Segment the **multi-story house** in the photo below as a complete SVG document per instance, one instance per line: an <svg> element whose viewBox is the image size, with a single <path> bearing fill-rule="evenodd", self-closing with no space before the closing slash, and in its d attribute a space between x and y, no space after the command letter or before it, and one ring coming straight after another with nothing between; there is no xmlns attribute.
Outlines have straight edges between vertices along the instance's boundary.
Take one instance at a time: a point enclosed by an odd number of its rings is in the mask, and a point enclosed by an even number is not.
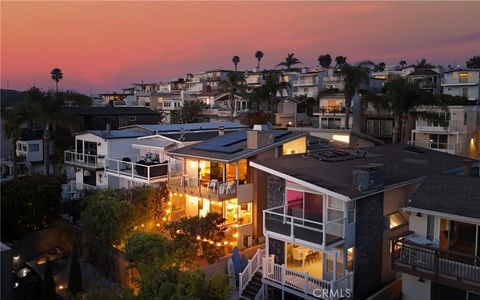
<svg viewBox="0 0 480 300"><path fill-rule="evenodd" d="M476 69L451 69L453 70L448 70L443 73L442 82L441 84L443 93L448 95L465 97L469 100L474 101L479 101L480 89L480 70Z"/></svg>
<svg viewBox="0 0 480 300"><path fill-rule="evenodd" d="M305 111L300 112L298 107L300 103L297 99L289 97L285 97L282 99L278 99L279 101L277 105L277 110L275 114L275 124L285 127L287 126L291 126L295 127L299 124L308 119L308 117Z"/></svg>
<svg viewBox="0 0 480 300"><path fill-rule="evenodd" d="M224 123L196 123L173 125L146 125L133 127L143 130L149 131L150 135L139 137L134 141L130 141L125 147L130 147L129 151L123 151L121 155L116 156L109 156L105 158L105 170L108 177L108 187L114 189L146 185L154 186L161 182L166 182L169 173L175 173L181 170L181 163L169 155L169 152L184 147L225 134L229 134L245 128L245 126L235 123L226 122Z"/></svg>
<svg viewBox="0 0 480 300"><path fill-rule="evenodd" d="M480 106L473 105L469 106L449 106L447 111L438 110L439 118L435 120L430 120L420 119L416 121L415 129L412 130L410 143L418 146L458 155L467 156L473 158L480 158Z"/></svg>
<svg viewBox="0 0 480 300"><path fill-rule="evenodd" d="M368 148L360 151L354 148L332 149L312 151L305 155L294 155L273 159L262 159L251 161L250 166L254 169L253 178L260 198L267 199L267 207L263 211L263 231L266 241L265 250L257 252L240 276L240 297L248 299L256 299L263 293L264 299L279 299L291 295L305 299L335 299L346 298L365 299L395 278L395 272L391 267L391 239L406 233L408 229L408 218L402 210L409 198L426 176L448 172L462 172L463 158L434 151L398 144L392 144Z"/></svg>
<svg viewBox="0 0 480 300"><path fill-rule="evenodd" d="M298 80L298 78L299 72L295 71L292 71L282 70L280 74L279 75L279 82L285 82L290 84L290 88L285 89L277 92L277 96L281 97L284 96L289 97L293 97L293 93L298 89L294 86L294 82Z"/></svg>
<svg viewBox="0 0 480 300"><path fill-rule="evenodd" d="M406 77L409 82L417 83L421 89L428 92L432 94L439 94L441 90L441 76L438 72L433 69L418 69L408 74Z"/></svg>
<svg viewBox="0 0 480 300"><path fill-rule="evenodd" d="M75 143L73 149L64 151L64 163L70 169L66 169L67 177L73 177L69 187L65 193L70 193L72 197L80 190L89 189L108 188L108 180L105 168L105 161L106 157L116 157L122 155L124 156L136 154L131 147L138 137L145 136L151 134L146 130L136 128L132 128L117 130L111 130L108 125L106 130L91 130L84 132L77 133L75 136Z"/></svg>
<svg viewBox="0 0 480 300"><path fill-rule="evenodd" d="M264 77L264 72L260 71L259 71L255 68L252 73L247 71L245 74L245 82L249 90L251 90L254 88L261 86L265 82Z"/></svg>
<svg viewBox="0 0 480 300"><path fill-rule="evenodd" d="M411 197L404 210L408 216L410 235L392 240L392 265L395 270L402 272L402 299L409 300L423 299L440 300L454 299L461 300L469 300L480 299L480 208L478 204L480 192L480 179L477 172L474 176L443 175L429 178L423 183Z"/></svg>
<svg viewBox="0 0 480 300"><path fill-rule="evenodd" d="M350 113L349 124L349 128L357 127L353 130L360 131L361 124L360 123L361 107L360 103L361 95L358 94L354 96L351 103L352 107L347 109L345 105L344 84L345 86L344 79L336 69L329 69L327 74L322 79L322 90L320 94L318 110L313 114L319 116L319 127L323 129L338 129L345 128L345 117L348 110ZM368 82L361 84L358 90L363 90L376 93L376 92L380 92L383 86L383 80L379 79L369 78ZM355 117L357 117L358 121L354 121Z"/></svg>
<svg viewBox="0 0 480 300"><path fill-rule="evenodd" d="M230 244L242 248L250 246L254 243L260 243L262 234L262 211L265 207L265 198L257 196L259 191L255 186L255 182L249 162L254 159L265 158L272 158L306 152L307 142L307 134L300 132L292 132L284 130L270 130L258 125L252 130L245 130L221 136L190 146L185 147L169 152L169 155L182 161L182 170L176 174L172 173L169 174L168 182L173 208L172 214L188 216L204 216L209 212L219 212L226 220L225 224L227 228L226 235Z"/></svg>
<svg viewBox="0 0 480 300"><path fill-rule="evenodd" d="M301 73L298 74L298 80L293 81L293 91L292 96L301 96L303 95L309 98L316 98L318 95L322 87L322 77L328 72L325 70L320 72L316 71L309 71L308 69L304 68Z"/></svg>
<svg viewBox="0 0 480 300"><path fill-rule="evenodd" d="M230 120L232 112L231 105L228 93L218 93L212 97L212 92L202 92L197 99L205 103L210 106L207 108L202 110L202 116L209 122L213 121L217 122ZM233 119L239 120L242 114L249 111L249 100L238 94L234 95Z"/></svg>

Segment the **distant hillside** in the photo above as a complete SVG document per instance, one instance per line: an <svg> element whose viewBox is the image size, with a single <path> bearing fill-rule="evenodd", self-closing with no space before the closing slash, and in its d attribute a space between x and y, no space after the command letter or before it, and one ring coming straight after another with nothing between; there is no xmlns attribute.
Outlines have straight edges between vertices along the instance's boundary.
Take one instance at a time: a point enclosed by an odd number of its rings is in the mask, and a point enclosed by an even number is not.
<svg viewBox="0 0 480 300"><path fill-rule="evenodd" d="M23 100L24 94L23 92L15 90L12 90L0 89L0 102L1 106L10 106Z"/></svg>

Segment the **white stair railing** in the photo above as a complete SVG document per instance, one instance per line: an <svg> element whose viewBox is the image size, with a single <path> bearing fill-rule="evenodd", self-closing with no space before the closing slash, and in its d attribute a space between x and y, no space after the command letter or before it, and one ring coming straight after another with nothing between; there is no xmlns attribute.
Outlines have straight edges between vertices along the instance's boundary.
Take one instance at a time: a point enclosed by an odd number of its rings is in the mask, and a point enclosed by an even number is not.
<svg viewBox="0 0 480 300"><path fill-rule="evenodd" d="M265 249L259 250L261 249L258 249L254 256L248 262L247 266L244 271L239 274L239 296L240 298L242 294L246 287L257 271L261 268L262 264L262 259L265 255Z"/></svg>

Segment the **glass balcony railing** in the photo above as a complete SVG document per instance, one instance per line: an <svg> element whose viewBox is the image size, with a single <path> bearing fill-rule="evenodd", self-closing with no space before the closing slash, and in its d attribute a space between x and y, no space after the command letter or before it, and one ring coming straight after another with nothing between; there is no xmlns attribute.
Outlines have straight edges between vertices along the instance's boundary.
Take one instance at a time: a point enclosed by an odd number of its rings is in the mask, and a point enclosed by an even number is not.
<svg viewBox="0 0 480 300"><path fill-rule="evenodd" d="M64 162L67 164L73 165L81 167L86 167L93 168L97 169L104 168L105 159L104 156L81 153L73 151L65 151L64 154Z"/></svg>
<svg viewBox="0 0 480 300"><path fill-rule="evenodd" d="M300 240L325 247L331 244L343 240L345 236L345 218L340 218L333 220L325 221L321 222L299 217L293 216L289 213L288 208L284 206L263 210L264 228L266 234L270 233L282 236L287 240L293 242L296 240Z"/></svg>

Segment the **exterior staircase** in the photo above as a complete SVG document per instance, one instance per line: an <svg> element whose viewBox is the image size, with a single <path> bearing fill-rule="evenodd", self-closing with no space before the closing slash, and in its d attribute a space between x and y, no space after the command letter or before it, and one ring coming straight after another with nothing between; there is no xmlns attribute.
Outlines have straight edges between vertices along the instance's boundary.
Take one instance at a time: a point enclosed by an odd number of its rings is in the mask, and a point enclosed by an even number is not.
<svg viewBox="0 0 480 300"><path fill-rule="evenodd" d="M241 295L241 299L251 300L255 300L258 294L262 287L262 276L261 272L256 272L246 286Z"/></svg>
<svg viewBox="0 0 480 300"><path fill-rule="evenodd" d="M244 271L239 274L239 299L254 300L259 300L262 296L263 292L262 277L262 260L265 255L265 249L261 250L258 250L253 257L249 261Z"/></svg>

